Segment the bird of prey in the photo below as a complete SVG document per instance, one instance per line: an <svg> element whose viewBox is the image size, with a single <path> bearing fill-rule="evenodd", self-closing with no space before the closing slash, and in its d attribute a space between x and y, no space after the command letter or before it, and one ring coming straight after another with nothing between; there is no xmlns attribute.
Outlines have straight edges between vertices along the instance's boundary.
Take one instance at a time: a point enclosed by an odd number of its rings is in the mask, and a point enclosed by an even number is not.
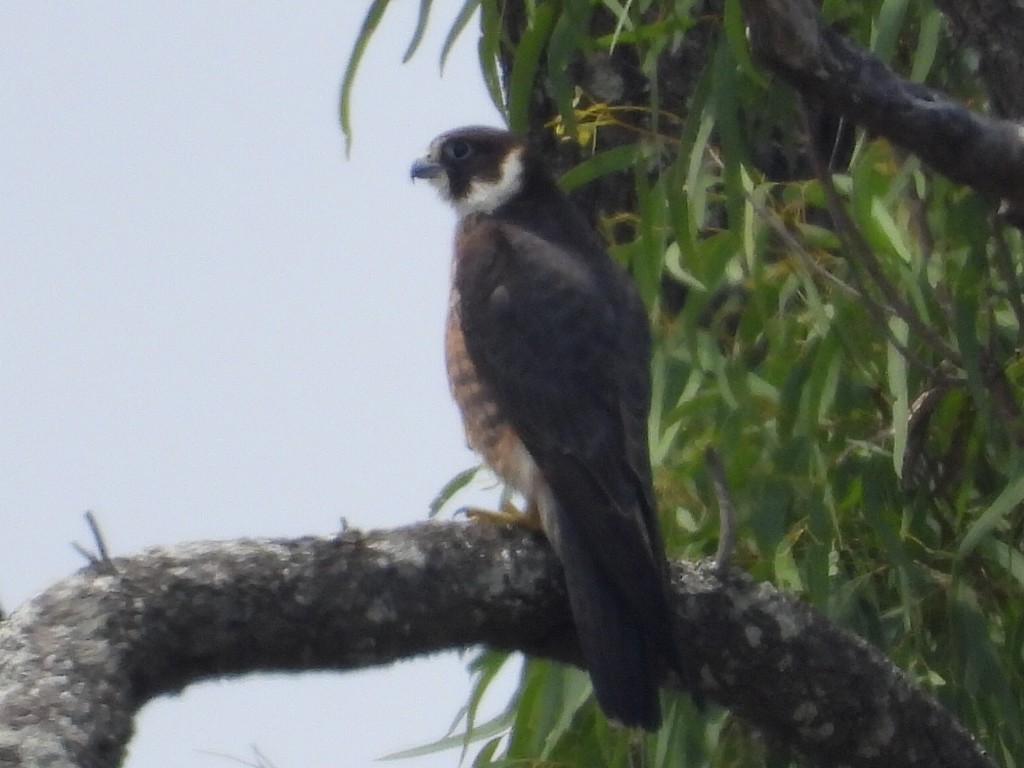
<svg viewBox="0 0 1024 768"><path fill-rule="evenodd" d="M653 731L661 722L657 683L666 668L679 669L667 592L667 565L656 518L647 441L650 394L648 319L635 287L625 271L609 257L595 233L545 169L539 156L516 134L493 128L467 126L438 136L411 169L412 178L427 179L458 214L445 345L449 384L462 415L468 443L507 484L524 496L563 565L573 622L599 704L612 722Z"/></svg>

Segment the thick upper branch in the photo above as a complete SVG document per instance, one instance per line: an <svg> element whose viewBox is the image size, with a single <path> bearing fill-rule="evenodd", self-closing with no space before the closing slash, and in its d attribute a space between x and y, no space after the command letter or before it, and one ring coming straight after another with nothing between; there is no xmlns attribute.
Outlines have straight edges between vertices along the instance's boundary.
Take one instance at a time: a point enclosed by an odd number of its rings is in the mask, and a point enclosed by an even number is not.
<svg viewBox="0 0 1024 768"><path fill-rule="evenodd" d="M752 47L759 57L801 94L837 114L846 116L874 133L886 137L914 153L952 180L970 185L985 196L1005 201L1017 213L1024 211L1024 131L1018 124L974 113L935 90L899 78L882 61L824 25L812 0L744 0L743 5Z"/></svg>
<svg viewBox="0 0 1024 768"><path fill-rule="evenodd" d="M257 671L357 668L438 650L483 644L571 661L578 655L557 562L541 536L485 525L425 524L403 529L368 533L347 532L333 539L252 540L182 544L112 561L114 568L94 566L60 582L14 613L0 628L0 766L116 766L123 756L135 711L148 699L206 678ZM737 572L721 578L710 565L680 565L676 572L678 634L701 665L704 695L729 707L822 765L879 766L991 766L969 735L929 697L914 688L881 654L794 600Z"/></svg>

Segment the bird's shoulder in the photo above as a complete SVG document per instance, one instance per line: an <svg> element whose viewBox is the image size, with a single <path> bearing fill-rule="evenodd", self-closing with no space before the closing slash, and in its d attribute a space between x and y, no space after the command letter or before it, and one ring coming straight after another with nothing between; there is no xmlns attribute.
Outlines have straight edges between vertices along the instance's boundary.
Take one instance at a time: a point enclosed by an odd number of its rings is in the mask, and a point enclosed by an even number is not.
<svg viewBox="0 0 1024 768"><path fill-rule="evenodd" d="M536 227L486 214L474 214L464 218L458 226L455 243L457 268L465 268L466 275L476 275L481 272L506 276L519 269L525 278L535 277L541 280L559 278L580 289L594 289L602 271L599 260L608 258L602 253L593 253L575 243L565 243Z"/></svg>

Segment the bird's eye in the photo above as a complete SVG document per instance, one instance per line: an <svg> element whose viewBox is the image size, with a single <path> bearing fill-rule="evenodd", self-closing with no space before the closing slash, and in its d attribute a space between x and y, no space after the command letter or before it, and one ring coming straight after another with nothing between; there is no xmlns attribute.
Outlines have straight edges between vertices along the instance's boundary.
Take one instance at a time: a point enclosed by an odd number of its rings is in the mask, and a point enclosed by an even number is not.
<svg viewBox="0 0 1024 768"><path fill-rule="evenodd" d="M468 141L462 140L455 140L445 145L444 151L450 160L460 161L466 159L472 152L472 148Z"/></svg>

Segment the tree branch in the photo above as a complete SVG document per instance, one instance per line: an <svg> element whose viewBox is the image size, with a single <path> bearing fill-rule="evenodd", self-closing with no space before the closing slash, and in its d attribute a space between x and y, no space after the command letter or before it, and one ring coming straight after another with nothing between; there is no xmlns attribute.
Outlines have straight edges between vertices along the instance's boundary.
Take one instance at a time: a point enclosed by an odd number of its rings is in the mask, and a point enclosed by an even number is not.
<svg viewBox="0 0 1024 768"><path fill-rule="evenodd" d="M1024 131L1019 124L974 113L934 89L898 78L881 60L823 25L819 12L810 0L741 0L753 50L778 75L800 93L837 115L847 116L873 133L884 136L913 152L938 171L956 182L969 185L985 196L1003 201L1016 221L1024 212Z"/></svg>
<svg viewBox="0 0 1024 768"><path fill-rule="evenodd" d="M479 643L572 662L579 657L557 562L542 536L480 524L428 523L392 531L345 532L334 538L185 543L93 565L51 587L10 616L0 627L0 766L108 768L119 764L131 733L133 715L147 700L200 680L257 671L352 669ZM700 668L704 696L728 707L822 766L992 767L967 732L877 651L795 600L734 570L721 574L707 564L679 564L675 570L677 631Z"/></svg>

